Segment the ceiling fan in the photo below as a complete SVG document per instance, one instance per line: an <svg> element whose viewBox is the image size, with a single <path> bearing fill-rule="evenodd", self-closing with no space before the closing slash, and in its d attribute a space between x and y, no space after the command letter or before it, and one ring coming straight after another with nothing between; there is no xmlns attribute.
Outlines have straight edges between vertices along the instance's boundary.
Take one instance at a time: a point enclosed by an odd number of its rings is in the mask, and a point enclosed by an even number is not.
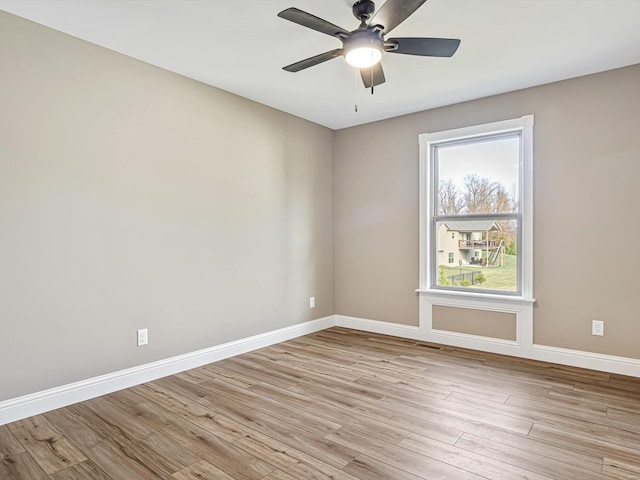
<svg viewBox="0 0 640 480"><path fill-rule="evenodd" d="M277 15L282 18L341 40L343 44L342 48L335 49L300 61L284 67L284 71L297 72L343 55L347 62L360 70L362 80L366 88L372 88L385 82L385 77L380 61L384 53L390 53L434 57L452 57L460 43L460 39L436 38L420 38L410 37L385 39L385 36L415 12L427 0L387 0L375 13L375 3L370 0L361 0L352 5L353 15L360 21L360 26L352 31L348 31L316 16L295 8L287 8Z"/></svg>

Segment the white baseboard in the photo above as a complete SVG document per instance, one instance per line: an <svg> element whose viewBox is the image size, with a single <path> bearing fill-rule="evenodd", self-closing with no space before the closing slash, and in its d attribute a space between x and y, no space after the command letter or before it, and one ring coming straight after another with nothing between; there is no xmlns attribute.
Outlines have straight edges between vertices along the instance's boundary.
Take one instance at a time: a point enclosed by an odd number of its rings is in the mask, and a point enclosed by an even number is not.
<svg viewBox="0 0 640 480"><path fill-rule="evenodd" d="M331 327L335 325L334 315L291 326L181 355L96 377L0 402L0 425L49 411L167 376L291 339Z"/></svg>
<svg viewBox="0 0 640 480"><path fill-rule="evenodd" d="M534 344L532 348L521 348L516 342L498 339L433 330L428 333L421 327L396 324L380 321L340 315L335 315L335 324L338 326L417 340L421 340L448 345L542 361L611 373L636 377L640 377L640 359L622 357Z"/></svg>
<svg viewBox="0 0 640 480"><path fill-rule="evenodd" d="M370 332L418 340L423 338L420 327L366 319L335 314L335 325L337 326Z"/></svg>
<svg viewBox="0 0 640 480"><path fill-rule="evenodd" d="M532 359L564 365L566 365L636 377L640 377L640 359L587 352L542 345L538 345L534 344L531 356Z"/></svg>

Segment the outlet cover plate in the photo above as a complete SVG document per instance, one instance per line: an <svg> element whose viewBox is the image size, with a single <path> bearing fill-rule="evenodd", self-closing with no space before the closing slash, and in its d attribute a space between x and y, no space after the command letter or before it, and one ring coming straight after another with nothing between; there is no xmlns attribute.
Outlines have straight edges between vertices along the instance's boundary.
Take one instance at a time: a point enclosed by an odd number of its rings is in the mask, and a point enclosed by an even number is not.
<svg viewBox="0 0 640 480"><path fill-rule="evenodd" d="M144 328L146 329L139 329L137 332L137 345L139 346L143 346L148 344L148 329Z"/></svg>
<svg viewBox="0 0 640 480"><path fill-rule="evenodd" d="M604 321L597 320L593 320L592 323L592 335L599 336L604 336Z"/></svg>

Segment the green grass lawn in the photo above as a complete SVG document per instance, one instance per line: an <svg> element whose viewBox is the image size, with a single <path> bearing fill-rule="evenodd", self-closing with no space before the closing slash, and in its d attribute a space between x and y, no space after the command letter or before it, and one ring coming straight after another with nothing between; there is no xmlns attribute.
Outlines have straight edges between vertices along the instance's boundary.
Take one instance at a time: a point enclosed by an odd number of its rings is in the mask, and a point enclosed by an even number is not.
<svg viewBox="0 0 640 480"><path fill-rule="evenodd" d="M489 268L473 265L451 267L443 265L440 266L447 277L456 274L476 271L480 271L486 276L486 281L482 284L473 285L467 288L477 288L513 291L517 290L517 277L516 273L517 263L515 255L505 255L505 267L499 267Z"/></svg>

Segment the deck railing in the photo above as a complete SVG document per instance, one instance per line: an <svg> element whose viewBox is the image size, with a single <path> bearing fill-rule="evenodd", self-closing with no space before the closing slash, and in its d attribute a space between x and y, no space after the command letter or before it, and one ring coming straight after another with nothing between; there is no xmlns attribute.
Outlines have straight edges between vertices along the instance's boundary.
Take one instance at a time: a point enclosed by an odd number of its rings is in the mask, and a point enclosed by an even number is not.
<svg viewBox="0 0 640 480"><path fill-rule="evenodd" d="M495 240L489 240L487 243L487 240L459 240L459 249L493 249L497 247Z"/></svg>

